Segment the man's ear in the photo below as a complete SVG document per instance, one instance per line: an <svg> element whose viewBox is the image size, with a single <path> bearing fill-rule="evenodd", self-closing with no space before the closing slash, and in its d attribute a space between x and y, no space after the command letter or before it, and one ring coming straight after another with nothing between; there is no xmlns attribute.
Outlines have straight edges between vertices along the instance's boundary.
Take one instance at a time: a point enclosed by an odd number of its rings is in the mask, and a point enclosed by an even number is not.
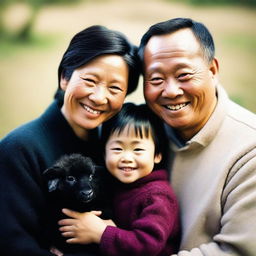
<svg viewBox="0 0 256 256"><path fill-rule="evenodd" d="M61 75L60 84L61 89L64 91L66 91L69 81L67 80L65 80L67 79L62 76L64 75Z"/></svg>
<svg viewBox="0 0 256 256"><path fill-rule="evenodd" d="M162 158L162 154L160 153L156 155L155 155L154 159L154 163L157 164L161 162Z"/></svg>
<svg viewBox="0 0 256 256"><path fill-rule="evenodd" d="M213 76L214 76L218 75L219 71L219 66L218 59L216 58L214 58L210 64L209 66L209 70L210 70Z"/></svg>

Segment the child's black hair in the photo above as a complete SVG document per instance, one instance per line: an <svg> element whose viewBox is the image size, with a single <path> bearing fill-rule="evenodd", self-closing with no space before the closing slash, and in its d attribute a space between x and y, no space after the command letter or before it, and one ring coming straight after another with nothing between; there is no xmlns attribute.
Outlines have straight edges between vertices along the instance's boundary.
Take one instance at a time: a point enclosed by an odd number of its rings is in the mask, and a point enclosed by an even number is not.
<svg viewBox="0 0 256 256"><path fill-rule="evenodd" d="M109 120L102 125L102 134L101 138L102 144L102 149L104 153L106 143L111 135L115 132L119 134L128 126L134 129L136 136L143 138L143 136L149 137L151 135L153 139L155 146L155 155L162 153L162 161L157 166L161 168L166 168L167 154L168 150L168 146L166 134L164 128L163 123L160 118L151 111L146 104L136 105L132 103L125 103L119 113Z"/></svg>

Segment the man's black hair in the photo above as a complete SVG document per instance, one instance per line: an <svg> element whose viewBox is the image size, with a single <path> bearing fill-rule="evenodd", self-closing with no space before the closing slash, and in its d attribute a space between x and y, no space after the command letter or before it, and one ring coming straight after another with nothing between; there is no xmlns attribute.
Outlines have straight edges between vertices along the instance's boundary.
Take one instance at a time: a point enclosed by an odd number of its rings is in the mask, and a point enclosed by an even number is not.
<svg viewBox="0 0 256 256"><path fill-rule="evenodd" d="M191 29L191 30L198 41L205 57L209 64L213 59L215 55L215 48L214 41L211 34L207 28L201 23L193 20L189 18L175 18L169 20L152 25L148 30L143 36L140 43L139 50L139 55L142 62L143 62L144 50L147 44L151 37L156 36L170 34L179 30L187 28Z"/></svg>

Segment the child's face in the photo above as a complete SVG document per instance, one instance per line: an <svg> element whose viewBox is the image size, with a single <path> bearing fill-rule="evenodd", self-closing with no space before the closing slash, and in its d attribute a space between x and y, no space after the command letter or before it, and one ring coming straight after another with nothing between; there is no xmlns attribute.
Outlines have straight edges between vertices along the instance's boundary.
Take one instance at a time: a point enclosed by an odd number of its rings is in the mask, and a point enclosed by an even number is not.
<svg viewBox="0 0 256 256"><path fill-rule="evenodd" d="M128 126L119 134L116 132L111 135L108 140L106 145L105 152L105 160L107 168L111 174L119 180L124 183L131 183L147 175L152 172L155 163L159 163L161 160L161 154L155 156L155 146L151 135L147 138L143 133L143 139L136 135L134 130L132 126Z"/></svg>

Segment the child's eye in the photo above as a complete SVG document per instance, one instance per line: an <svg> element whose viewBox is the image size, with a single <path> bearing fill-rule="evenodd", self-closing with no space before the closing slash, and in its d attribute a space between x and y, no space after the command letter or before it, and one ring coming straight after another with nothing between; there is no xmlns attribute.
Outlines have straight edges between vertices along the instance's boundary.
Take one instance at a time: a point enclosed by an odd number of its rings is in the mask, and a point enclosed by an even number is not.
<svg viewBox="0 0 256 256"><path fill-rule="evenodd" d="M116 147L115 148L111 148L112 151L122 151L122 148Z"/></svg>
<svg viewBox="0 0 256 256"><path fill-rule="evenodd" d="M142 148L141 148L136 148L133 150L137 152L144 151L146 150Z"/></svg>

